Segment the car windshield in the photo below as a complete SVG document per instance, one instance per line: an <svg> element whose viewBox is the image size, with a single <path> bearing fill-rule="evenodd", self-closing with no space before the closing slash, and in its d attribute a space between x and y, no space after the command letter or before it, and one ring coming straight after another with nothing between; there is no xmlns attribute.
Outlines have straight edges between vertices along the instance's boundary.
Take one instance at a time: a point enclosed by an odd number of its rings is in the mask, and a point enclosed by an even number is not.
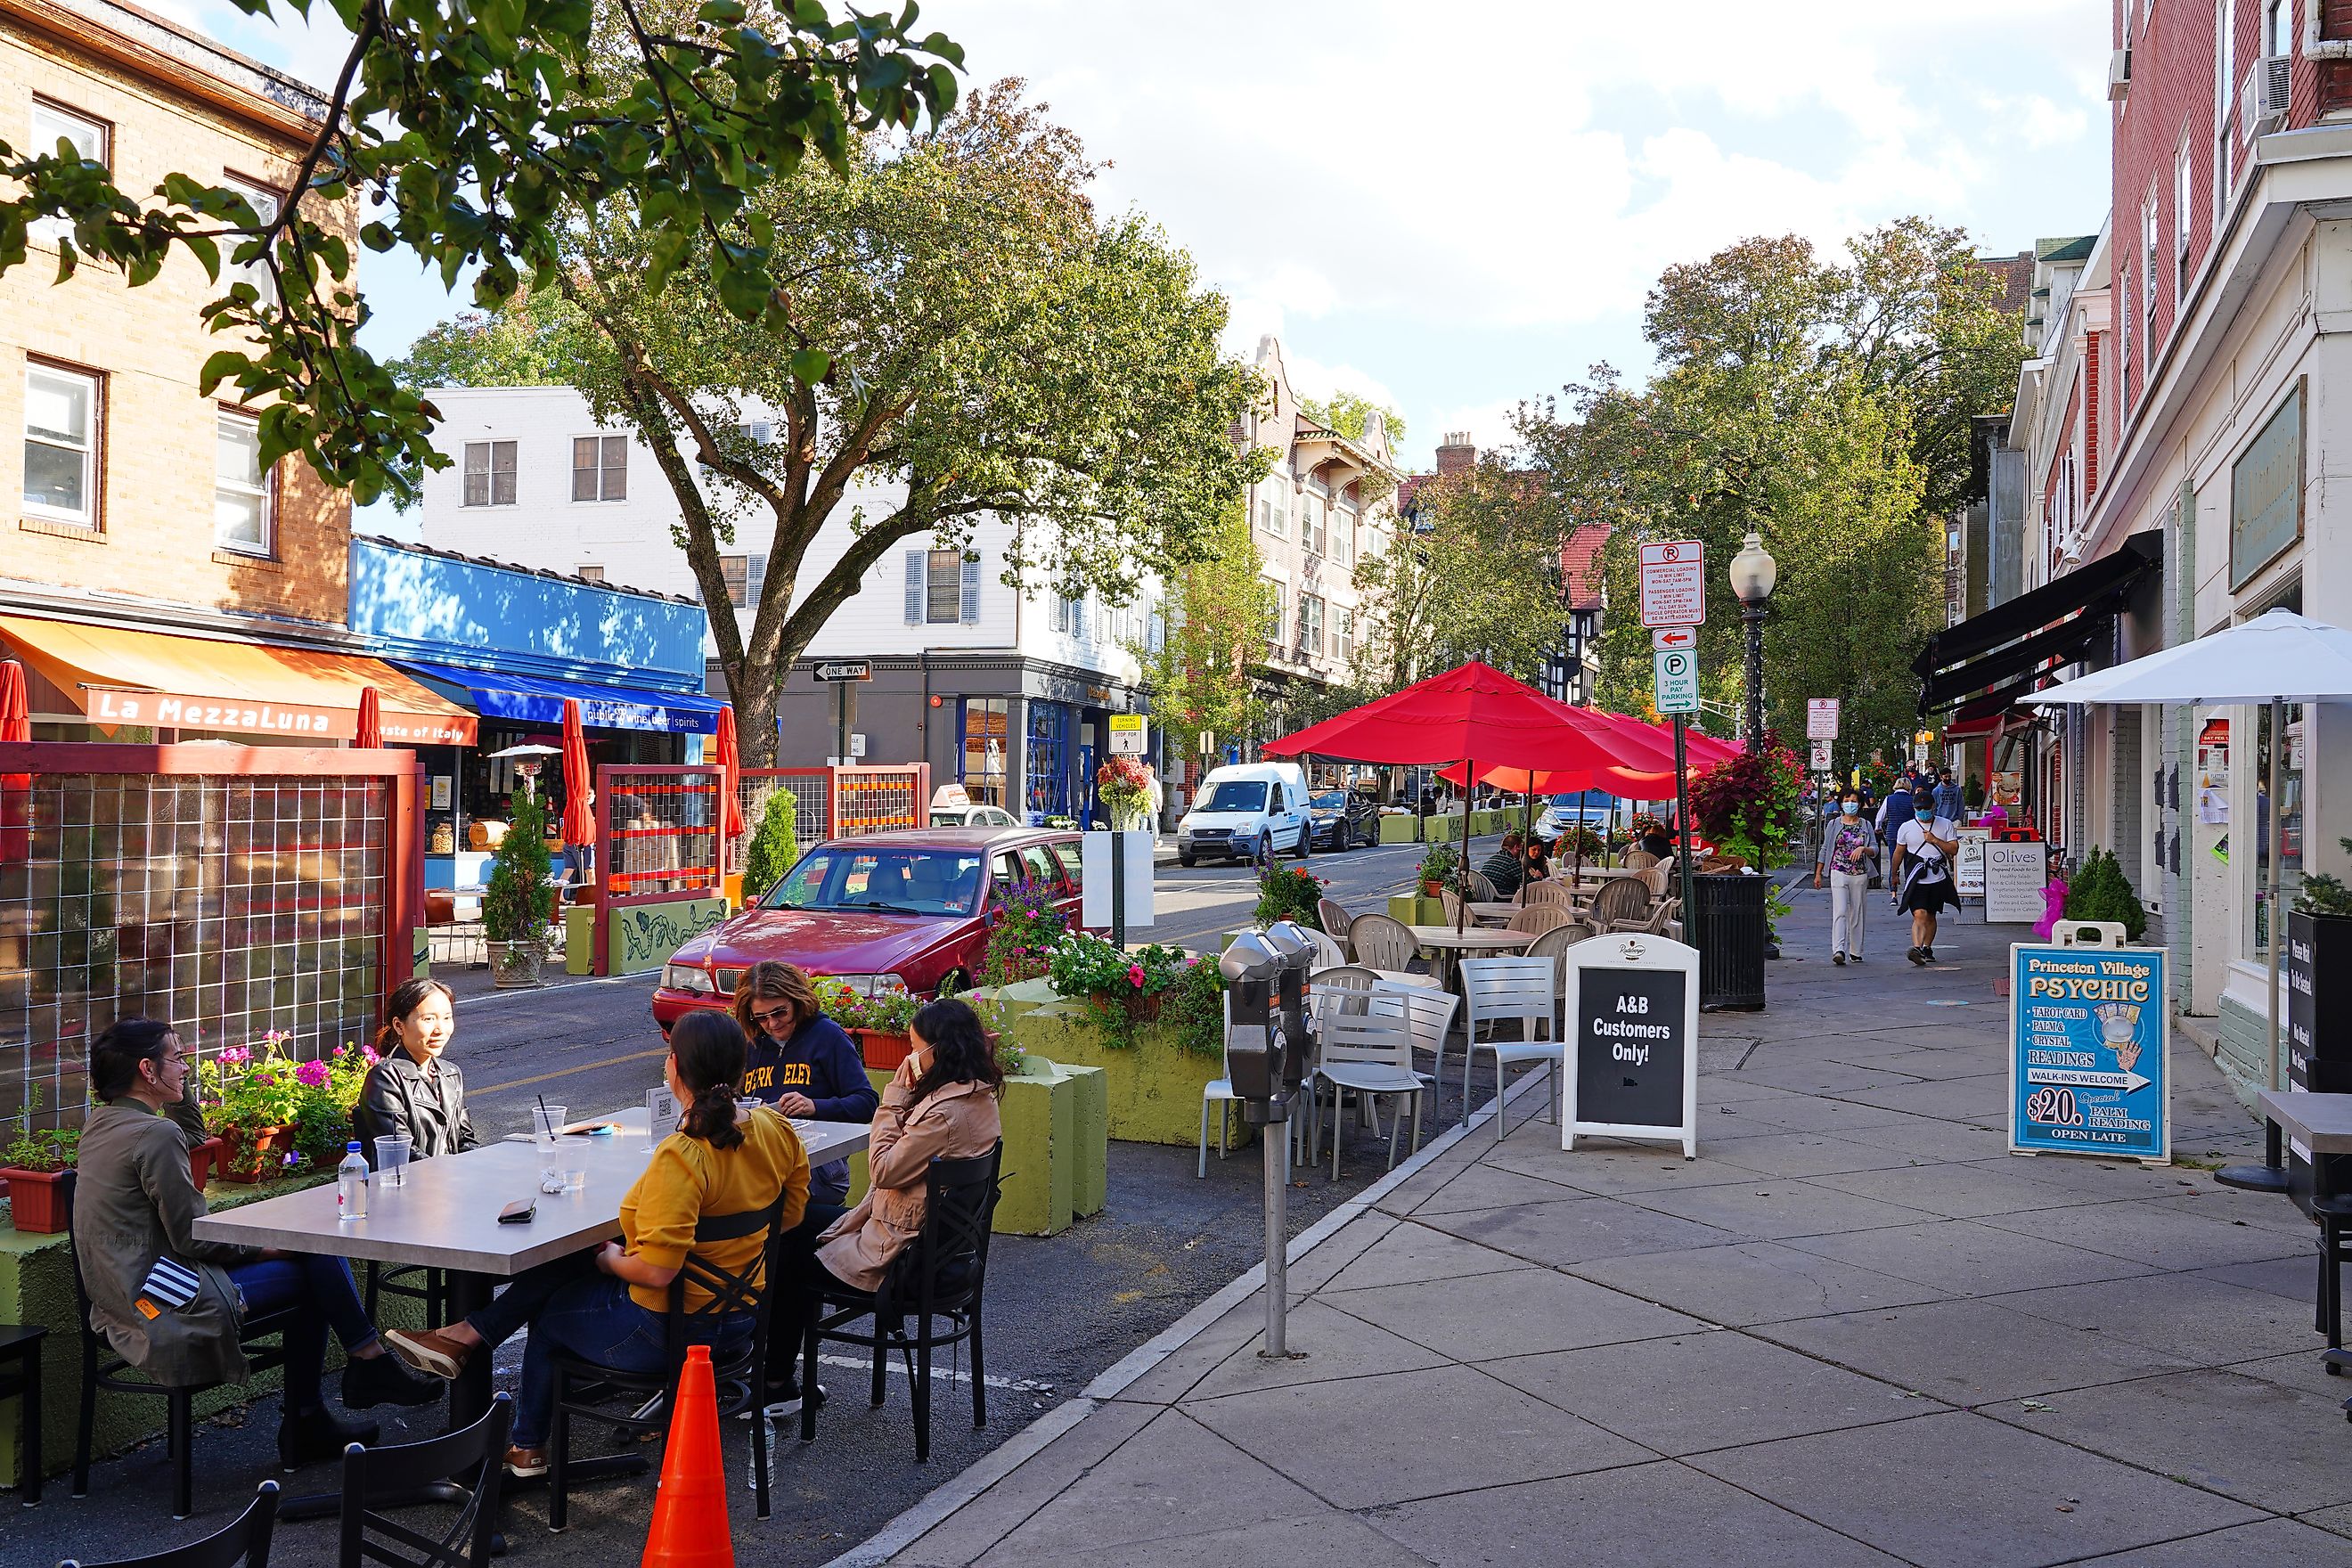
<svg viewBox="0 0 2352 1568"><path fill-rule="evenodd" d="M1342 810L1348 805L1348 796L1345 791L1329 791L1313 797L1312 805L1315 808L1326 810Z"/></svg>
<svg viewBox="0 0 2352 1568"><path fill-rule="evenodd" d="M1266 784L1261 781L1229 780L1218 784L1201 805L1200 809L1212 812L1242 813L1258 812L1264 808L1266 796Z"/></svg>
<svg viewBox="0 0 2352 1568"><path fill-rule="evenodd" d="M761 901L764 909L866 910L930 915L968 915L976 909L982 880L982 855L977 850L827 846L813 850Z"/></svg>

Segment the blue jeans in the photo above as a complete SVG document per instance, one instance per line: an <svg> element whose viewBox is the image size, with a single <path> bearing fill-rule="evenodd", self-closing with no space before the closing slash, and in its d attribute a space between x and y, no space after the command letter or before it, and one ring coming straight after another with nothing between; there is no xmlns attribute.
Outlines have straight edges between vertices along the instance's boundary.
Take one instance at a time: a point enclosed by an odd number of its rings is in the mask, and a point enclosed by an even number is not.
<svg viewBox="0 0 2352 1568"><path fill-rule="evenodd" d="M667 1352L665 1314L644 1309L630 1297L627 1283L596 1269L592 1251L555 1259L518 1275L503 1293L466 1321L493 1347L528 1323L530 1329L509 1443L518 1447L537 1448L548 1440L554 1400L553 1355L560 1351L626 1373L649 1373L664 1370ZM720 1355L740 1352L751 1339L754 1324L748 1315L738 1313L721 1319L700 1313L686 1319L688 1342L711 1344Z"/></svg>
<svg viewBox="0 0 2352 1568"><path fill-rule="evenodd" d="M331 1327L348 1352L358 1350L378 1338L362 1303L348 1263L340 1258L312 1253L235 1266L226 1271L243 1297L248 1317L299 1305L305 1306L284 1333L285 1409L289 1412L314 1410L322 1405L320 1389L326 1334Z"/></svg>

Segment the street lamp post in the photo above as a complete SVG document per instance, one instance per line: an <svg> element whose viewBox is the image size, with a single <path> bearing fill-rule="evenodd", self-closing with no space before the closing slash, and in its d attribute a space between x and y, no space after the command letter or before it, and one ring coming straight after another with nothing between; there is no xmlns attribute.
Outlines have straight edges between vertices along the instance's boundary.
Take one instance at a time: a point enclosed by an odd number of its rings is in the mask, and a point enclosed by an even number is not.
<svg viewBox="0 0 2352 1568"><path fill-rule="evenodd" d="M1777 563L1762 544L1759 531L1748 531L1741 548L1729 563L1730 584L1740 603L1745 637L1746 673L1746 731L1750 755L1760 755L1763 748L1762 652L1762 623L1766 605L1777 584Z"/></svg>

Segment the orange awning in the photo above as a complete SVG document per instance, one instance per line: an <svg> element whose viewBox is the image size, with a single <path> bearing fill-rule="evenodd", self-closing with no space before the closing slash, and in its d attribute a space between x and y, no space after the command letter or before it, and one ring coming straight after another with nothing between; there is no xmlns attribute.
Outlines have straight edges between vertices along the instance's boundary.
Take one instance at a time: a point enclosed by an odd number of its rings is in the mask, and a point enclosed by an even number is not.
<svg viewBox="0 0 2352 1568"><path fill-rule="evenodd" d="M380 695L383 739L389 744L474 744L478 718L385 662L364 657L0 615L0 634L42 675L73 700L92 722L344 741L355 739L361 690L373 685Z"/></svg>

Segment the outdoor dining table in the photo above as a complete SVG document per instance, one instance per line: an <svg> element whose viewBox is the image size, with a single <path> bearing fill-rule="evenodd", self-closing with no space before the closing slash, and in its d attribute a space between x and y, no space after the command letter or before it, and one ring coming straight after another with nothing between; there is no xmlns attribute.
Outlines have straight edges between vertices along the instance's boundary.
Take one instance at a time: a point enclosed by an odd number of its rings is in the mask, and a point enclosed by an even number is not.
<svg viewBox="0 0 2352 1568"><path fill-rule="evenodd" d="M1445 989L1452 989L1454 965L1460 954L1486 955L1521 952L1537 939L1537 933L1475 927L1457 931L1451 926L1417 924L1409 926L1418 948L1436 960L1441 966L1441 983Z"/></svg>
<svg viewBox="0 0 2352 1568"><path fill-rule="evenodd" d="M346 1223L338 1218L337 1186L330 1183L197 1218L192 1231L198 1239L293 1252L323 1254L393 1266L418 1265L447 1270L451 1316L460 1318L488 1303L499 1280L618 1236L621 1200L651 1161L646 1110L636 1107L572 1125L581 1128L617 1123L621 1131L604 1135L569 1133L563 1168L586 1172L585 1184L577 1192L541 1193L539 1153L528 1136L407 1164L398 1185L372 1179L367 1217ZM478 1420L491 1405L491 1356L470 1356L450 1392L449 1427L457 1431ZM793 1121L813 1166L865 1150L867 1123ZM500 1208L518 1199L536 1199L537 1211L527 1224L499 1224Z"/></svg>

